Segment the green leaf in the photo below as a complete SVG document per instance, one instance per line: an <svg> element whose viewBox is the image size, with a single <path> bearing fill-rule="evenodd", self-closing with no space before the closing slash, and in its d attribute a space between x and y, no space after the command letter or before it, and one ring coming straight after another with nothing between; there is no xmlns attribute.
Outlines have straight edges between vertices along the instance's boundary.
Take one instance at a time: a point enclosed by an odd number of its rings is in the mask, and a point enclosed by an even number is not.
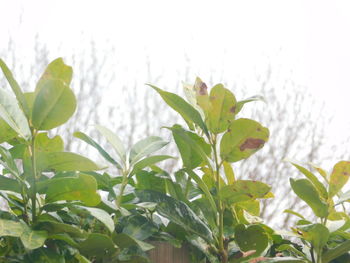
<svg viewBox="0 0 350 263"><path fill-rule="evenodd" d="M259 95L256 95L241 101L238 101L236 107L235 114L238 114L242 109L244 105L244 104L255 101L265 101L263 97Z"/></svg>
<svg viewBox="0 0 350 263"><path fill-rule="evenodd" d="M301 219L306 220L305 217L304 218L301 214L289 209L287 209L282 212L292 214L294 215L301 218Z"/></svg>
<svg viewBox="0 0 350 263"><path fill-rule="evenodd" d="M339 195L339 198L336 204L337 205L338 205L344 202L349 202L350 200L350 190L346 192Z"/></svg>
<svg viewBox="0 0 350 263"><path fill-rule="evenodd" d="M315 214L317 216L323 218L327 216L328 212L328 208L327 204L322 201L317 190L309 180L305 179L293 180L295 179L290 178L290 183L292 188L296 195L308 204L311 208Z"/></svg>
<svg viewBox="0 0 350 263"><path fill-rule="evenodd" d="M2 118L0 118L0 143L2 143L12 139L17 136L17 134Z"/></svg>
<svg viewBox="0 0 350 263"><path fill-rule="evenodd" d="M69 86L72 79L72 76L73 72L72 67L68 66L64 63L62 58L57 58L48 65L43 74L39 80L36 87L36 92L40 91L41 88L46 85L46 82L52 80L58 80L62 82L66 85Z"/></svg>
<svg viewBox="0 0 350 263"><path fill-rule="evenodd" d="M280 245L277 249L279 251L289 251L293 253L295 255L297 255L306 259L306 256L300 251L293 246L288 244L284 244Z"/></svg>
<svg viewBox="0 0 350 263"><path fill-rule="evenodd" d="M135 164L138 161L142 158L162 148L169 143L164 141L163 142L162 138L155 136L151 136L149 137L141 140L131 147L130 152L130 157L131 165Z"/></svg>
<svg viewBox="0 0 350 263"><path fill-rule="evenodd" d="M236 162L249 157L257 151L262 148L269 137L269 130L257 122L249 119L239 119L233 121L230 126L227 132L222 137L220 145L221 157L224 161L231 162Z"/></svg>
<svg viewBox="0 0 350 263"><path fill-rule="evenodd" d="M164 155L157 155L153 156L147 157L140 161L136 163L135 164L133 169L129 176L131 176L135 174L139 171L147 167L164 160L168 159L173 158L172 156Z"/></svg>
<svg viewBox="0 0 350 263"><path fill-rule="evenodd" d="M308 164L312 167L317 170L317 171L324 179L328 184L329 181L329 174L323 169L315 164L314 164L310 162Z"/></svg>
<svg viewBox="0 0 350 263"><path fill-rule="evenodd" d="M124 233L119 233L121 234L116 234L113 238L114 243L118 245L118 247L123 248L127 248L136 246L142 249L143 251L147 251L154 248L154 246L140 240L138 240Z"/></svg>
<svg viewBox="0 0 350 263"><path fill-rule="evenodd" d="M258 181L246 180L236 180L233 184L222 187L219 193L220 198L227 203L231 204L244 201L253 200L259 198L264 198L266 194L270 191L271 187L263 183Z"/></svg>
<svg viewBox="0 0 350 263"><path fill-rule="evenodd" d="M157 212L161 215L167 218L174 223L182 227L187 231L191 233L195 234L201 237L209 242L214 242L212 233L208 226L202 222L200 218L184 203L166 195L161 193L149 190L145 190L141 191L136 191L136 196L143 202L154 202L158 204L157 208Z"/></svg>
<svg viewBox="0 0 350 263"><path fill-rule="evenodd" d="M327 190L326 189L323 184L319 181L315 175L305 168L295 162L291 161L288 161L307 177L312 183L324 199L327 200L328 196Z"/></svg>
<svg viewBox="0 0 350 263"><path fill-rule="evenodd" d="M7 236L20 237L23 232L23 226L21 222L20 222L9 220L1 219L0 217L0 236Z"/></svg>
<svg viewBox="0 0 350 263"><path fill-rule="evenodd" d="M339 161L333 168L333 170L330 177L329 188L329 193L330 197L332 197L337 194L348 181L350 176L350 162L346 161Z"/></svg>
<svg viewBox="0 0 350 263"><path fill-rule="evenodd" d="M262 261L260 262L265 263L305 263L305 260L291 257L278 257L274 258L269 258Z"/></svg>
<svg viewBox="0 0 350 263"><path fill-rule="evenodd" d="M97 189L97 185L96 180L92 176L80 173L78 177L68 177L52 179L48 180L45 202L48 203L57 201L62 200L79 200L90 206L96 206L100 201L100 196L96 193Z"/></svg>
<svg viewBox="0 0 350 263"><path fill-rule="evenodd" d="M45 165L46 164L45 168L50 169L52 169L56 171L91 171L103 169L101 167L97 166L94 162L87 158L77 154L69 152L51 152L46 154L45 153L45 158L44 163L46 161Z"/></svg>
<svg viewBox="0 0 350 263"><path fill-rule="evenodd" d="M52 138L50 138L49 138L47 132L37 134L35 140L35 147L37 151L44 152L58 152L63 151L64 147L64 145L63 141L61 137L57 135Z"/></svg>
<svg viewBox="0 0 350 263"><path fill-rule="evenodd" d="M239 202L238 201L237 206L243 209L250 214L254 216L260 216L260 202L257 200L249 200L247 201Z"/></svg>
<svg viewBox="0 0 350 263"><path fill-rule="evenodd" d="M78 260L79 263L93 263L85 257L81 255L78 253L73 256Z"/></svg>
<svg viewBox="0 0 350 263"><path fill-rule="evenodd" d="M95 141L90 137L84 133L82 132L74 132L73 136L82 140L93 147L98 150L98 151L105 159L106 160L114 165L116 165L120 170L121 168L121 167L104 149Z"/></svg>
<svg viewBox="0 0 350 263"><path fill-rule="evenodd" d="M65 233L70 234L68 235L75 238L79 238L81 239L86 237L86 233L83 230L72 224L67 224L55 221L52 219L47 219L42 215L38 218L38 222L37 227L41 229L41 230L45 230L50 234L49 238L53 238L53 235L63 234ZM66 238L57 236L56 238L60 239L64 239ZM72 243L71 242L70 239L68 242Z"/></svg>
<svg viewBox="0 0 350 263"><path fill-rule="evenodd" d="M44 243L47 237L47 232L45 231L37 231L33 230L23 222L18 222L9 220L1 219L0 220L0 236L7 236L20 237L21 240L26 249L35 249L41 247Z"/></svg>
<svg viewBox="0 0 350 263"><path fill-rule="evenodd" d="M323 247L327 244L330 233L328 229L328 228L321 224L317 223L317 224L308 225L299 227L299 230L301 230L303 234L302 233L302 238L310 242L315 249L319 255L322 251Z"/></svg>
<svg viewBox="0 0 350 263"><path fill-rule="evenodd" d="M26 255L25 260L25 262L36 262L55 263L65 263L65 261L64 256L54 252L52 249L44 248L36 249L31 253Z"/></svg>
<svg viewBox="0 0 350 263"><path fill-rule="evenodd" d="M76 100L74 94L71 89L60 80L47 80L44 84L36 96L34 102L32 114L32 123L35 128L39 130L49 130L57 127L63 124L68 121L70 117L74 114L76 107Z"/></svg>
<svg viewBox="0 0 350 263"><path fill-rule="evenodd" d="M335 259L344 254L350 251L350 240L346 240L339 245L334 248L329 249L323 253L322 257L322 261L323 263L327 263L334 259Z"/></svg>
<svg viewBox="0 0 350 263"><path fill-rule="evenodd" d="M121 161L124 162L126 161L126 152L124 147L121 141L117 135L107 128L99 125L95 125L96 129L102 134L113 147L120 158Z"/></svg>
<svg viewBox="0 0 350 263"><path fill-rule="evenodd" d="M134 215L127 218L126 219L126 223L124 228L123 229L123 233L128 234L128 235L133 237L134 238L142 241L145 240L153 235L153 234L158 232L158 228L150 220L143 216L139 215Z"/></svg>
<svg viewBox="0 0 350 263"><path fill-rule="evenodd" d="M185 120L191 130L193 127L193 123L199 126L204 132L204 133L208 135L208 131L206 126L199 112L188 103L182 98L179 96L175 94L161 90L155 86L148 84L151 87L158 92L165 102L172 108L181 115L184 120Z"/></svg>
<svg viewBox="0 0 350 263"><path fill-rule="evenodd" d="M11 88L15 95L20 107L27 118L29 117L29 108L23 93L21 90L21 89L17 82L14 78L12 73L9 69L5 63L1 58L0 60L0 67L9 83Z"/></svg>
<svg viewBox="0 0 350 263"><path fill-rule="evenodd" d="M164 178L162 178L162 175L155 172L140 171L136 174L137 184L137 189L144 190L152 190L164 193L166 193L166 183Z"/></svg>
<svg viewBox="0 0 350 263"><path fill-rule="evenodd" d="M0 119L3 119L18 135L28 141L31 137L31 132L29 127L28 122L23 112L19 106L17 100L10 95L6 90L0 89Z"/></svg>
<svg viewBox="0 0 350 263"><path fill-rule="evenodd" d="M209 130L213 133L216 134L226 131L230 124L235 118L236 99L232 92L224 87L222 84L219 84L214 86L211 90L209 99L210 103L210 107L208 113L207 125Z"/></svg>
<svg viewBox="0 0 350 263"><path fill-rule="evenodd" d="M268 237L263 228L258 225L250 225L250 226L246 228L243 224L240 224L235 227L235 240L240 249L245 252L253 250L257 251L251 256L258 256L265 250L268 245Z"/></svg>
<svg viewBox="0 0 350 263"><path fill-rule="evenodd" d="M235 177L234 172L230 163L224 161L223 164L225 174L227 181L228 184L230 185L234 183L235 179Z"/></svg>
<svg viewBox="0 0 350 263"><path fill-rule="evenodd" d="M81 206L76 206L79 208L83 209L87 211L94 217L104 224L108 229L111 232L115 231L114 230L114 222L109 214L103 210L98 208L89 207Z"/></svg>
<svg viewBox="0 0 350 263"><path fill-rule="evenodd" d="M23 224L23 231L20 237L21 240L25 248L32 250L43 246L47 238L47 232L45 231L41 231L33 230L27 226L28 225Z"/></svg>
<svg viewBox="0 0 350 263"><path fill-rule="evenodd" d="M0 190L11 191L18 193L21 193L21 189L20 185L17 180L11 179L4 176L0 176Z"/></svg>
<svg viewBox="0 0 350 263"><path fill-rule="evenodd" d="M0 147L0 154L2 158L2 161L0 158L0 164L9 171L12 175L21 180L19 177L19 171L15 162L15 160L12 156L9 150L1 146Z"/></svg>
<svg viewBox="0 0 350 263"><path fill-rule="evenodd" d="M180 152L183 162L184 167L191 169L193 169L197 167L203 162L207 164L210 168L210 164L207 157L211 151L210 145L205 142L203 138L194 133L185 130L179 125L174 125L170 130L172 131L175 142Z"/></svg>
<svg viewBox="0 0 350 263"><path fill-rule="evenodd" d="M112 239L106 235L98 233L91 233L88 237L87 239L80 243L80 249L79 249L82 254L89 257L95 257L98 259L114 254L117 250L117 246L113 243Z"/></svg>
<svg viewBox="0 0 350 263"><path fill-rule="evenodd" d="M199 187L204 193L210 205L213 212L213 213L217 213L217 207L213 197L210 192L207 186L203 180L194 172L190 169L186 169L186 173L197 183Z"/></svg>

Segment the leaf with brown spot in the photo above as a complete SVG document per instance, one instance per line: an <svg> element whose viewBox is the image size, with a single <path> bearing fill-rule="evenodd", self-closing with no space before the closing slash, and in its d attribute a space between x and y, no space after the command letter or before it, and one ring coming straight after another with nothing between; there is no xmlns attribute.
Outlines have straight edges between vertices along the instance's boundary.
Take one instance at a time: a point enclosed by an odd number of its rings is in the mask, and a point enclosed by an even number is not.
<svg viewBox="0 0 350 263"><path fill-rule="evenodd" d="M251 138L247 138L244 142L240 147L240 150L243 151L247 149L256 149L261 147L265 142L265 141L261 139Z"/></svg>
<svg viewBox="0 0 350 263"><path fill-rule="evenodd" d="M197 104L203 111L206 118L208 115L208 113L210 105L207 86L201 79L197 77L194 85L194 89L196 93L196 98Z"/></svg>
<svg viewBox="0 0 350 263"><path fill-rule="evenodd" d="M231 91L227 89L221 84L216 84L211 90L209 99L210 103L208 111L207 122L208 129L215 134L221 133L228 129L231 122L235 119L235 115L236 99L234 95Z"/></svg>
<svg viewBox="0 0 350 263"><path fill-rule="evenodd" d="M333 168L333 170L330 177L329 188L329 196L331 197L337 194L348 181L350 176L350 162L348 161L339 161Z"/></svg>
<svg viewBox="0 0 350 263"><path fill-rule="evenodd" d="M228 131L223 135L220 145L220 151L221 157L224 161L231 162L236 162L249 157L257 151L262 148L267 141L269 137L269 130L257 122L249 119L239 119L233 121L229 127Z"/></svg>

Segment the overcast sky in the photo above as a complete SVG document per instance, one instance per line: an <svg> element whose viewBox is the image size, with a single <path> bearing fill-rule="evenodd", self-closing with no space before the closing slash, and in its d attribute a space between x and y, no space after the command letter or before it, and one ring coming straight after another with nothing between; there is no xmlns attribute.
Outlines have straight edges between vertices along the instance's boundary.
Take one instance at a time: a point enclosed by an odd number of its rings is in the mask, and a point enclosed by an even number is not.
<svg viewBox="0 0 350 263"><path fill-rule="evenodd" d="M204 78L213 72L219 72L218 76L229 83L238 80L247 83L258 73L265 70L269 64L283 78L291 78L300 85L305 85L315 98L326 101L327 107L336 114L337 124L333 128L335 137L348 135L349 128L350 68L350 1L298 0L285 1L281 0L202 1L179 0L175 1L157 0L124 1L54 0L0 0L1 11L0 18L0 47L3 52L10 34L15 41L17 50L25 60L33 48L33 37L38 33L42 42L47 44L53 59L60 56L64 57L84 47L83 39L94 39L102 48L107 43L114 45L117 54L118 64L129 70L130 77L137 78L141 83L145 82L145 56L152 62L152 70L169 77L179 76L184 65L184 53L190 60L190 65L194 74ZM251 93L254 94L254 86Z"/></svg>

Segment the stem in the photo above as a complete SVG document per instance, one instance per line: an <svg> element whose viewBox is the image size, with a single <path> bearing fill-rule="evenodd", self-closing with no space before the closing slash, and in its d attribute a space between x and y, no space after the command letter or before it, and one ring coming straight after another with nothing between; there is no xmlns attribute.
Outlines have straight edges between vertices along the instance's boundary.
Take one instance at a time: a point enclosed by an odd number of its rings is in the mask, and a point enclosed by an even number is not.
<svg viewBox="0 0 350 263"><path fill-rule="evenodd" d="M188 176L185 189L185 197L187 201L187 197L189 192L191 180L191 178L192 177Z"/></svg>
<svg viewBox="0 0 350 263"><path fill-rule="evenodd" d="M224 213L224 207L221 200L219 198L218 200L218 210L219 216L217 224L218 224L219 230L219 235L218 239L219 243L219 250L221 257L222 262L224 263L228 262L228 257L226 249L225 251L224 240L224 235L223 231L224 225L223 219ZM221 188L220 181L220 166L218 158L216 143L216 134L212 139L212 147L214 156L215 166L216 183L217 193L219 193Z"/></svg>
<svg viewBox="0 0 350 263"><path fill-rule="evenodd" d="M31 194L32 210L32 223L35 223L36 221L36 191L37 193L36 184L37 171L36 162L36 156L35 145L36 131L33 131L33 136L30 147L31 152L32 170L32 190Z"/></svg>
<svg viewBox="0 0 350 263"><path fill-rule="evenodd" d="M312 262L315 263L317 263L315 261L314 254L314 250L312 245L310 251Z"/></svg>
<svg viewBox="0 0 350 263"><path fill-rule="evenodd" d="M119 209L122 201L123 194L126 186L128 182L128 171L123 171L123 178L120 190L120 192L116 201L116 205Z"/></svg>

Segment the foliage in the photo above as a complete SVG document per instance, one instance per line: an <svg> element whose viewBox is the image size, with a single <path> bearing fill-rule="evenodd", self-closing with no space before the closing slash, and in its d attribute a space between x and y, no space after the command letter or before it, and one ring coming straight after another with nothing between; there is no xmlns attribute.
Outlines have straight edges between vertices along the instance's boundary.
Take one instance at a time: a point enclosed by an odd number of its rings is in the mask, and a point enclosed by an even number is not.
<svg viewBox="0 0 350 263"><path fill-rule="evenodd" d="M270 185L243 177L232 168L235 163L247 159L261 149L269 139L269 130L254 120L238 117L246 103L257 100L258 96L238 101L233 93L221 84L215 85L209 92L206 84L197 78L195 84L185 86L187 101L179 96L150 85L170 107L180 114L187 126L176 124L165 128L171 132L182 159L182 167L172 175L156 165L173 157L166 155L153 155L169 143L157 136L151 136L139 141L128 149L114 132L104 126L96 125L96 129L108 142L111 147L107 149L82 131L75 131L74 136L96 149L110 166L112 171L79 154L64 151L64 140L58 135L54 135L55 129L69 120L76 110L76 100L70 85L74 71L59 58L49 64L39 80L33 92L23 92L5 63L0 59L0 66L10 85L12 93L0 88L0 164L2 168L0 175L0 194L7 206L0 214L0 262L149 262L146 252L153 248L149 241L162 240L179 247L185 242L191 245L192 262L311 262L315 263L342 262L348 260L350 247L349 236L350 221L344 205L350 198L349 192L342 192L349 178L350 170L349 162L341 161L335 165L331 174L314 165L324 182L307 169L293 162L294 166L305 175L305 179L290 179L291 187L297 196L305 202L319 219L313 223L297 212L290 210L285 211L301 218L291 232L278 232L265 225L260 217L260 201L274 197ZM287 235L299 239L299 244L288 240Z"/></svg>

